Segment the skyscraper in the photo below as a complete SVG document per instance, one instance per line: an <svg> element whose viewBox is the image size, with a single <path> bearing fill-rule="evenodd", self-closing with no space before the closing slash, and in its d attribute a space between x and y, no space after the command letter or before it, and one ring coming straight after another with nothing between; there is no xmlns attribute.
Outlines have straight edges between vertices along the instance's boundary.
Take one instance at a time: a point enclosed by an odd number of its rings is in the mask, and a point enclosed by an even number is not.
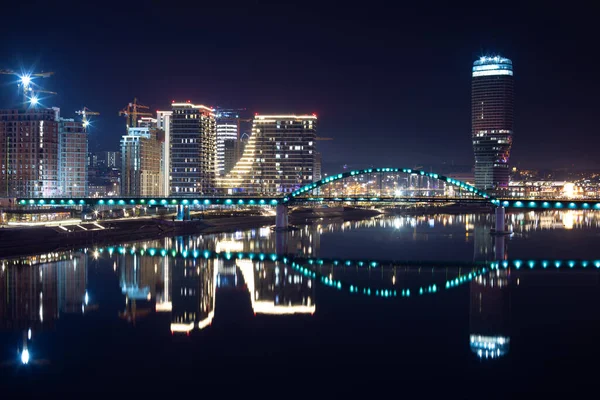
<svg viewBox="0 0 600 400"><path fill-rule="evenodd" d="M68 197L86 197L88 193L87 189L88 177L87 159L88 151L88 135L82 123L73 119L69 119L59 118L59 184L61 196Z"/></svg>
<svg viewBox="0 0 600 400"><path fill-rule="evenodd" d="M0 110L0 197L52 197L60 194L59 181L58 177L59 173L58 153L59 143L58 126L56 110L45 108L30 108L23 109Z"/></svg>
<svg viewBox="0 0 600 400"><path fill-rule="evenodd" d="M498 56L493 57L482 57L474 62L472 70L472 137L475 160L475 185L478 189L496 192L508 189L509 173L509 159L513 134L513 68L511 60Z"/></svg>
<svg viewBox="0 0 600 400"><path fill-rule="evenodd" d="M216 127L214 109L205 106L186 103L172 103L172 110L170 136L170 172L171 176L170 187L170 194L174 196L190 196L213 193L215 188L216 162Z"/></svg>
<svg viewBox="0 0 600 400"><path fill-rule="evenodd" d="M166 197L170 196L170 143L171 121L172 111L157 111L157 128L164 132L164 139L162 153L161 169L163 176L163 191L162 195Z"/></svg>
<svg viewBox="0 0 600 400"><path fill-rule="evenodd" d="M121 194L127 196L160 196L162 192L161 155L161 151L162 143L158 134L163 132L155 128L141 127L130 127L128 130L128 135L124 135L121 140L121 158L122 162L121 183Z"/></svg>
<svg viewBox="0 0 600 400"><path fill-rule="evenodd" d="M244 153L234 168L223 178L219 180L220 187L224 189L229 193L273 194L288 193L302 186L313 182L316 157L316 133L317 117L313 115L256 115L253 123L252 134L244 148Z"/></svg>
<svg viewBox="0 0 600 400"><path fill-rule="evenodd" d="M240 122L238 110L218 109L216 113L216 159L217 175L221 176L226 174L225 167L225 142L229 140L238 141L240 133Z"/></svg>

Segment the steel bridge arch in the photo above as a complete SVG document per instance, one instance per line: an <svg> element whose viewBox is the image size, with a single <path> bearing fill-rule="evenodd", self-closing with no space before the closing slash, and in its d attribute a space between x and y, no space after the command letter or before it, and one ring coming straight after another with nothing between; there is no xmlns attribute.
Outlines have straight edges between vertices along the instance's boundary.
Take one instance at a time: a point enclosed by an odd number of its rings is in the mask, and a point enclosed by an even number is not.
<svg viewBox="0 0 600 400"><path fill-rule="evenodd" d="M343 179L349 177L375 173L396 172L400 172L428 177L450 184L459 188L464 189L483 199L488 200L493 203L494 201L488 194L466 183L440 174L407 168L368 168L366 169L354 170L330 176L302 187L285 196L282 201L283 205L293 203L296 197L315 189Z"/></svg>

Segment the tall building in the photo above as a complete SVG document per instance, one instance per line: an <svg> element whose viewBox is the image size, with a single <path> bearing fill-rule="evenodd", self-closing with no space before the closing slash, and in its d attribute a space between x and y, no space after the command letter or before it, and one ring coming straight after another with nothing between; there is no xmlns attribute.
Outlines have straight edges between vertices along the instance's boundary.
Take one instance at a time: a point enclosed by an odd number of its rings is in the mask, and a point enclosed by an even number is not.
<svg viewBox="0 0 600 400"><path fill-rule="evenodd" d="M0 110L0 197L50 197L59 195L59 141L58 124L55 110L44 108L30 108L23 109Z"/></svg>
<svg viewBox="0 0 600 400"><path fill-rule="evenodd" d="M226 175L228 173L234 168L236 164L239 160L242 154L241 141L237 139L226 139L224 142L224 167L222 173Z"/></svg>
<svg viewBox="0 0 600 400"><path fill-rule="evenodd" d="M121 181L121 195L126 196L162 196L161 153L162 144L161 140L162 132L154 128L142 127L130 127L128 130L128 135L124 135L121 140L121 158L122 162Z"/></svg>
<svg viewBox="0 0 600 400"><path fill-rule="evenodd" d="M253 122L252 134L244 148L244 152L238 163L226 176L219 180L219 185L229 193L270 194L288 193L302 186L313 182L316 157L316 133L317 117L313 115L256 115Z"/></svg>
<svg viewBox="0 0 600 400"><path fill-rule="evenodd" d="M163 176L163 191L162 195L166 197L170 196L170 137L171 121L172 111L157 111L157 128L164 132L164 139L162 153L161 169Z"/></svg>
<svg viewBox="0 0 600 400"><path fill-rule="evenodd" d="M226 174L225 161L225 141L236 141L239 139L240 125L240 120L238 111L236 110L218 109L216 113L216 153L217 175L222 176ZM231 149L232 144L228 143Z"/></svg>
<svg viewBox="0 0 600 400"><path fill-rule="evenodd" d="M513 97L513 68L511 60L498 56L493 57L482 57L473 63L472 74L472 137L475 159L475 185L478 189L496 192L508 189L509 175L509 159L513 136Z"/></svg>
<svg viewBox="0 0 600 400"><path fill-rule="evenodd" d="M315 156L315 164L314 168L313 181L316 182L320 180L321 180L322 172L322 156L320 152L316 151L315 150L316 155Z"/></svg>
<svg viewBox="0 0 600 400"><path fill-rule="evenodd" d="M170 187L170 194L174 196L192 196L200 194L211 194L215 192L216 152L216 126L214 110L206 106L187 103L172 103L170 138L170 172L171 176Z"/></svg>
<svg viewBox="0 0 600 400"><path fill-rule="evenodd" d="M58 118L59 130L59 183L61 196L68 197L86 197L88 193L87 189L88 177L87 159L88 153L88 136L82 123L71 119Z"/></svg>

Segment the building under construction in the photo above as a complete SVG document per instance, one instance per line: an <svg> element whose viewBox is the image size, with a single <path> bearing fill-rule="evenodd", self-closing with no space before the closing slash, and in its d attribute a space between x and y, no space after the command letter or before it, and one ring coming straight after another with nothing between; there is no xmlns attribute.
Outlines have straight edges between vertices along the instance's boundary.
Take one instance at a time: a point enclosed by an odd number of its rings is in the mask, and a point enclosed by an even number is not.
<svg viewBox="0 0 600 400"><path fill-rule="evenodd" d="M20 109L0 110L0 197L10 198L17 197L50 197L59 195L59 125L56 111L48 108L30 108Z"/></svg>

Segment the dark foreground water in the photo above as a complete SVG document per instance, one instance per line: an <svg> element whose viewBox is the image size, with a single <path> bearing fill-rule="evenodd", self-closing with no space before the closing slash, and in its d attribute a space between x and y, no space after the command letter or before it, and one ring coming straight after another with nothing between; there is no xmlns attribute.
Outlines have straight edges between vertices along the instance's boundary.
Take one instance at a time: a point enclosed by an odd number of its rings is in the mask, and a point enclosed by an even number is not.
<svg viewBox="0 0 600 400"><path fill-rule="evenodd" d="M488 234L493 222L485 216L386 217L357 222L319 221L282 235L265 228L226 234L173 238L3 260L0 275L0 380L3 396L72 392L84 398L104 391L132 395L284 397L292 396L364 396L482 398L565 392L584 395L590 387L596 397L600 330L600 230L596 213L550 212L511 215L511 226L515 233L510 238L496 239ZM398 260L371 266L374 260ZM326 259L322 264L309 258Z"/></svg>

